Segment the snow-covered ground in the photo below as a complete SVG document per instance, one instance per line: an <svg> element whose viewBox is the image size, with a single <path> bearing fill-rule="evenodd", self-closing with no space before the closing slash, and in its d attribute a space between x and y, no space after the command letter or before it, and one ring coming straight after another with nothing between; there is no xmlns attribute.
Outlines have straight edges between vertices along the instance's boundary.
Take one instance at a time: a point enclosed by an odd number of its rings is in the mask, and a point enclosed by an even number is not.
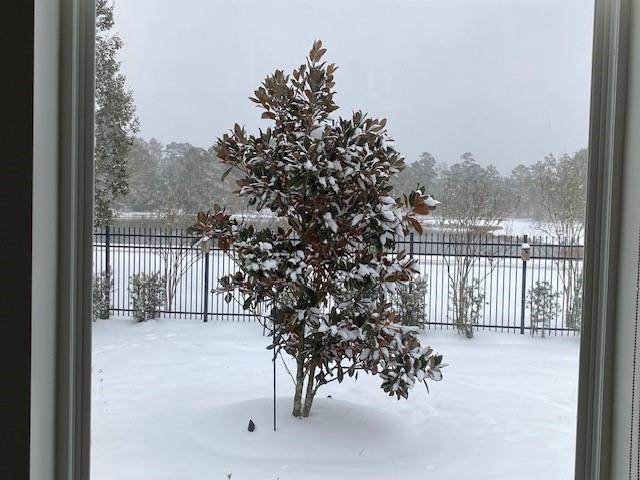
<svg viewBox="0 0 640 480"><path fill-rule="evenodd" d="M377 377L361 376L357 382L347 378L342 385L331 384L320 391L310 418L303 420L290 417L292 382L279 360L278 367L278 431L272 432L272 365L259 324L166 319L137 324L127 319L110 319L94 323L92 381L92 480L226 480L229 473L232 480L312 480L319 479L414 480L490 479L547 480L572 478L577 390L578 337L535 338L505 333L480 333L470 341L451 332L426 332L424 339L446 357L447 366L443 382L430 384L431 394L418 387L406 402L384 396ZM249 418L258 426L252 434L246 430Z"/></svg>
<svg viewBox="0 0 640 480"><path fill-rule="evenodd" d="M544 236L536 227L537 223L535 220L526 218L509 218L502 221L500 225L500 233L511 235L520 236L524 235L537 236L541 235Z"/></svg>

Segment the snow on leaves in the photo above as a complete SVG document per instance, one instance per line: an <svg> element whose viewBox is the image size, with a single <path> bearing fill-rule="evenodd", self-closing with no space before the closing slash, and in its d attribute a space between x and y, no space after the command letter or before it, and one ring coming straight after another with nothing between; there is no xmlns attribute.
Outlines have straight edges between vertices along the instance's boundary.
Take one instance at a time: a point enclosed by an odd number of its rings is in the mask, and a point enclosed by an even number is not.
<svg viewBox="0 0 640 480"><path fill-rule="evenodd" d="M383 390L402 399L416 383L441 379L442 358L429 349L421 346L417 330L398 324L386 296L398 282L409 282L417 272L415 262L403 254L393 254L397 238L408 233L408 229L423 230L415 215L427 215L438 203L420 190L396 199L391 197L391 179L404 168L404 161L387 134L386 120L369 117L358 110L347 118L330 115L338 108L334 102L334 77L337 67L322 60L325 50L317 40L304 63L290 75L278 70L266 78L250 99L262 110L262 117L273 122L272 126L250 135L238 123L212 147L218 159L239 174L237 194L258 210L268 209L288 226L284 228L258 230L239 222L216 205L210 213L201 212L193 229L216 241L238 266L238 271L223 278L220 287L229 301L237 291L242 296L245 309L267 304L274 308L274 331L277 349L293 356L298 364L294 415L307 414L316 391L326 383L363 372L381 376ZM301 403L303 385L307 385L304 409Z"/></svg>

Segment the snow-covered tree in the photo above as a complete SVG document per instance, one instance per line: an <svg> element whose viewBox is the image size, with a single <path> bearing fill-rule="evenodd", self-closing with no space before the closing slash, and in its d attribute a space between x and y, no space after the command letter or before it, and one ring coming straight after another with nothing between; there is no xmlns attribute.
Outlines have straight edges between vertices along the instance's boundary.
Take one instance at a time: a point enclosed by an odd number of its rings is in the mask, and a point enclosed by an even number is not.
<svg viewBox="0 0 640 480"><path fill-rule="evenodd" d="M118 199L129 192L127 165L127 154L134 140L138 127L132 93L125 88L125 77L120 71L120 63L117 59L117 55L122 46L121 38L111 31L114 25L113 4L105 0L98 0L96 4L96 79L95 102L95 151L94 156L95 168L94 191L94 223L100 226L107 225L113 221L113 204Z"/></svg>
<svg viewBox="0 0 640 480"><path fill-rule="evenodd" d="M161 145L153 138L149 143L141 138L136 138L131 146L126 159L128 190L128 195L118 198L116 207L119 211L126 210L138 212L152 212L163 197L159 180L159 162L156 156L159 152L157 147Z"/></svg>
<svg viewBox="0 0 640 480"><path fill-rule="evenodd" d="M437 191L439 176L439 172L442 168L442 165L438 165L434 156L427 152L422 152L417 160L407 164L405 169L393 180L394 191L402 193L415 188L417 184L423 185L427 191L433 193Z"/></svg>
<svg viewBox="0 0 640 480"><path fill-rule="evenodd" d="M487 275L491 274L497 263L494 258L486 255L483 237L499 226L513 209L504 180L493 165L484 167L478 164L471 153L464 153L459 162L440 171L439 196L443 204L440 214L441 225L449 234L450 240L447 244L447 251L443 258L446 264L450 290L451 315L458 332L472 338L480 309L484 301L484 293L480 291L480 286ZM474 273L480 270L476 267L482 262L486 262L483 276L475 277Z"/></svg>
<svg viewBox="0 0 640 480"><path fill-rule="evenodd" d="M228 302L239 292L245 309L271 308L274 347L291 355L296 362L293 416L309 416L315 394L322 385L364 372L380 376L383 390L391 396L406 398L414 384L441 379L442 357L420 342L417 328L399 324L388 299L396 284L408 282L417 272L415 261L394 251L397 237L406 233L409 225L422 230L414 214L428 214L427 196L419 190L394 200L390 195L392 178L405 166L385 128L386 121L372 118L356 110L349 118L335 118L330 114L338 108L334 101L334 74L337 66L322 61L325 50L317 40L304 63L289 76L279 70L267 77L251 99L263 112L261 116L274 124L252 136L236 123L232 131L219 139L214 147L217 158L238 174L238 194L258 210L268 209L286 222L287 228L258 230L243 224L216 205L211 212L199 212L195 229L202 234L202 245L213 241L233 259L239 270L221 279L221 288Z"/></svg>
<svg viewBox="0 0 640 480"><path fill-rule="evenodd" d="M544 337L547 330L550 326L552 320L555 316L559 306L558 302L559 292L556 291L548 281L537 281L532 289L529 290L529 297L527 301L530 311L530 332L533 337L538 333Z"/></svg>
<svg viewBox="0 0 640 480"><path fill-rule="evenodd" d="M534 192L541 210L536 227L564 246L559 257L576 258L582 257L582 246L586 209L587 150L583 149L571 156L566 154L557 157L549 155L532 167ZM560 275L564 297L565 320L568 327L579 329L581 324L583 276L582 262L568 261L560 258L555 260Z"/></svg>

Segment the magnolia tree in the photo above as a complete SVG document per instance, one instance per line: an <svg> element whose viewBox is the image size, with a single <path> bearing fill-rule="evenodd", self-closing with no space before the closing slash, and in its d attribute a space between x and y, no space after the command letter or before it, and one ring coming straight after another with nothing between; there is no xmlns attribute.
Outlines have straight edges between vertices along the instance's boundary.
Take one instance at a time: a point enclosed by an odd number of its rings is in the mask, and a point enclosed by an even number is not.
<svg viewBox="0 0 640 480"><path fill-rule="evenodd" d="M258 230L239 222L219 206L199 214L194 229L201 233L203 246L215 241L237 265L237 271L219 280L227 302L240 295L245 309L271 308L272 347L291 355L296 362L293 416L308 416L317 390L324 385L363 372L380 376L383 390L391 396L406 398L414 384L441 380L442 357L420 342L416 327L404 326L397 322L388 299L398 283L408 283L417 272L416 263L402 253L394 253L397 237L406 234L409 226L422 230L415 214L428 215L432 199L418 190L395 200L390 195L392 179L405 165L385 129L385 120L370 118L358 111L346 119L330 116L338 108L334 102L334 74L336 66L322 61L325 50L317 40L304 63L289 76L279 70L267 77L252 99L263 111L261 116L274 124L252 136L237 124L212 147L218 159L237 173L238 194L258 210L268 209L288 226L284 228Z"/></svg>

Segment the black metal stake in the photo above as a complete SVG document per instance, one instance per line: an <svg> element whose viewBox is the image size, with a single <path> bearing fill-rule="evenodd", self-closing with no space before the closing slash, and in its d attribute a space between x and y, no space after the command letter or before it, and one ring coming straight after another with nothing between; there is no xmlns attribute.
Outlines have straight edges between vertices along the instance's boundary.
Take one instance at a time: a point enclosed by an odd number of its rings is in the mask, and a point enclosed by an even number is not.
<svg viewBox="0 0 640 480"><path fill-rule="evenodd" d="M276 326L277 310L274 308L272 311L272 317L273 327L272 334L273 338L272 342L273 350L273 430L276 431L276 355L277 357L276 348Z"/></svg>

